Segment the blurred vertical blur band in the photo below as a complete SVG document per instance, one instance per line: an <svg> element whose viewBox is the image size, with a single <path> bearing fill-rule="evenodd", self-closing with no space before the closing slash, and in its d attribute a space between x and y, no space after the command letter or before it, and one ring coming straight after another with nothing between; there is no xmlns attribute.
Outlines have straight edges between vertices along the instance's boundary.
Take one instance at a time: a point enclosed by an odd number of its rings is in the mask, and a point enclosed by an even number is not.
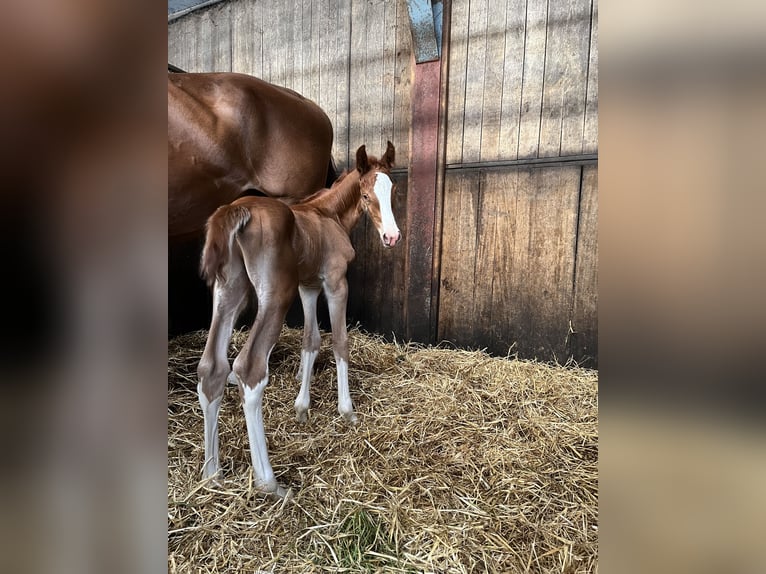
<svg viewBox="0 0 766 574"><path fill-rule="evenodd" d="M726 2L662 1L641 2L609 1L600 5L600 163L600 285L600 566L607 572L763 572L762 538L766 528L766 434L764 430L764 361L766 349L766 3L741 0Z"/></svg>
<svg viewBox="0 0 766 574"><path fill-rule="evenodd" d="M0 572L157 572L165 568L165 437L166 275L165 18L163 5L150 1L82 0L22 0L3 3L0 12L0 240L2 317L0 347L2 473L0 482Z"/></svg>

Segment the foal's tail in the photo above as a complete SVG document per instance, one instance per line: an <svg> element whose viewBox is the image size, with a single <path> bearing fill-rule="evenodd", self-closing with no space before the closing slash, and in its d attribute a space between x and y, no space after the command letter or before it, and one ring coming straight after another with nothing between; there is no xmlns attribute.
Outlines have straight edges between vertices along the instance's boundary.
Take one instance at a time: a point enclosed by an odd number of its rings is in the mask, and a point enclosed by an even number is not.
<svg viewBox="0 0 766 574"><path fill-rule="evenodd" d="M216 280L226 281L224 270L230 258L235 235L251 220L250 209L242 205L225 205L218 208L208 220L206 227L206 237L200 264L200 273L211 288Z"/></svg>

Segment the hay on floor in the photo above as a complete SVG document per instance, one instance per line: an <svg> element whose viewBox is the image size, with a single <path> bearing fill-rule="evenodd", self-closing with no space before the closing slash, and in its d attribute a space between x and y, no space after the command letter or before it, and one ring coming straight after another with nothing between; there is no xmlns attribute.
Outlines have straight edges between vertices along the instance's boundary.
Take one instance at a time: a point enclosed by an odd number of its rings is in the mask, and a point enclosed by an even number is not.
<svg viewBox="0 0 766 574"><path fill-rule="evenodd" d="M324 333L322 349L316 363L309 420L304 426L294 421L293 403L299 386L295 379L300 355L301 330L285 328L271 358L271 381L264 398L264 417L271 461L280 484L293 489L293 500L274 502L253 491L244 417L236 388L227 386L220 417L220 444L223 481L219 486L199 481L203 458L202 418L196 392L196 368L205 340L205 331L181 337L169 342L168 447L168 563L170 572L549 572L566 573L595 572L597 563L597 373L590 370L491 357L480 352L387 343L353 328L350 332L349 385L360 425L350 429L338 414L334 364L329 335ZM234 333L231 358L243 345L247 332Z"/></svg>

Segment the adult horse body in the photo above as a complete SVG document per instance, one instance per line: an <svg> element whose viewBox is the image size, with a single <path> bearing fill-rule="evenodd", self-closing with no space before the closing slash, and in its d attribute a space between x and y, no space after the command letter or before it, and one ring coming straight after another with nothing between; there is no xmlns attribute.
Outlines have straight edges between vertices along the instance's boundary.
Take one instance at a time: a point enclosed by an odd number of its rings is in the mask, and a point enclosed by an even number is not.
<svg viewBox="0 0 766 574"><path fill-rule="evenodd" d="M301 390L295 402L296 419L305 421L309 405L310 378L321 341L316 316L317 298L323 289L329 306L338 383L338 411L351 424L357 423L348 387L348 349L346 325L347 284L346 270L355 253L349 239L350 232L364 211L370 217L386 247L393 247L401 236L391 209L392 182L389 178L395 152L390 142L381 160L367 156L364 145L357 150L356 169L344 175L328 190L322 190L303 202L290 207L272 198L246 197L220 208L209 218L201 265L202 273L214 287L213 316L206 345L198 367L198 394L204 417L205 459L202 477L214 476L219 470L218 414L226 380L231 376L239 387L243 400L255 479L259 489L282 496L286 493L277 483L269 461L262 414L262 396L268 381L268 362L290 305L298 292L304 309L305 324L299 371ZM230 370L227 353L233 325L254 287L258 303L257 315L246 342Z"/></svg>
<svg viewBox="0 0 766 574"><path fill-rule="evenodd" d="M206 220L218 207L254 190L290 203L303 199L329 183L335 176L331 156L333 130L329 119L319 106L295 92L247 75L231 73L168 73L168 226L171 239L202 232Z"/></svg>

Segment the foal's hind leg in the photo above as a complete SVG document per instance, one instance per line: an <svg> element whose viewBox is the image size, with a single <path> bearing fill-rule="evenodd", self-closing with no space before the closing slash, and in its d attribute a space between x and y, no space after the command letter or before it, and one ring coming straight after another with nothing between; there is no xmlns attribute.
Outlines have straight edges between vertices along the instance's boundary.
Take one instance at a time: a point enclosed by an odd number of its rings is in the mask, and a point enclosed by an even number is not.
<svg viewBox="0 0 766 574"><path fill-rule="evenodd" d="M348 292L347 280L344 273L336 277L329 277L325 283L325 291L327 298L332 330L333 350L336 363L338 386L338 411L350 425L356 425L358 420L353 408L348 382L348 341L346 321L346 312Z"/></svg>
<svg viewBox="0 0 766 574"><path fill-rule="evenodd" d="M227 282L216 281L213 296L213 315L206 345L197 369L199 381L198 386L198 393L204 419L204 433L205 459L202 472L203 478L213 477L219 470L219 462L218 415L226 379L230 372L227 353L234 323L245 305L250 286L241 257L234 253L227 269Z"/></svg>
<svg viewBox="0 0 766 574"><path fill-rule="evenodd" d="M317 322L317 301L321 289L307 287L300 285L299 290L304 316L304 331L302 345L300 365L298 375L301 385L299 393L295 401L296 421L301 422L306 422L310 401L310 384L314 363L320 349L321 337Z"/></svg>
<svg viewBox="0 0 766 574"><path fill-rule="evenodd" d="M262 400L269 376L268 363L270 354L278 339L286 315L297 289L297 272L291 268L290 252L286 252L281 260L278 253L270 253L247 260L247 268L251 281L255 287L258 300L258 309L255 322L245 345L233 363L233 370L243 397L243 402L256 488L283 498L288 492L277 483L269 459L263 419Z"/></svg>

